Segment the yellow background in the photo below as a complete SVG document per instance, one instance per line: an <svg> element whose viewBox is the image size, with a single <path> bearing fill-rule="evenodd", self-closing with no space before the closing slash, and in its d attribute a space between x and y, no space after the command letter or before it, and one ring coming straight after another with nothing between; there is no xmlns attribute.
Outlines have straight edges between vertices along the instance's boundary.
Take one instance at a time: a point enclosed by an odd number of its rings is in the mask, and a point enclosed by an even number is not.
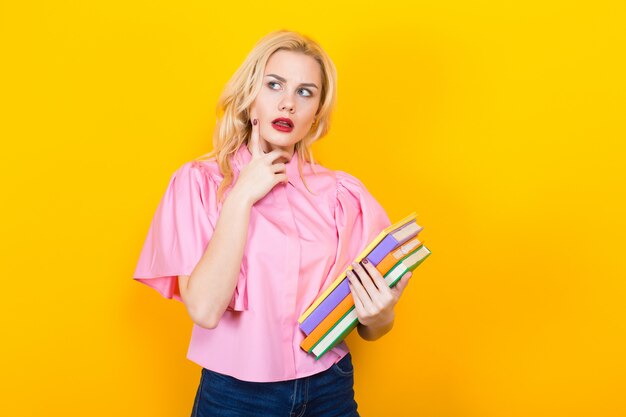
<svg viewBox="0 0 626 417"><path fill-rule="evenodd" d="M1 210L3 283L0 416L189 416L201 369L185 358L192 325L182 304L165 298L131 278L151 218L173 171L183 163L210 150L215 104L222 87L260 37L277 28L296 29L317 39L335 60L339 75L339 103L330 135L314 146L315 155L325 166L350 172L361 179L396 221L415 209L432 256L418 269L397 308L394 331L373 343L349 336L356 370L356 397L362 416L491 417L622 416L626 414L626 270L624 263L625 210L625 3L621 1L532 1L520 2L480 1L384 2L179 2L125 1L3 2L0 9L2 203Z"/></svg>

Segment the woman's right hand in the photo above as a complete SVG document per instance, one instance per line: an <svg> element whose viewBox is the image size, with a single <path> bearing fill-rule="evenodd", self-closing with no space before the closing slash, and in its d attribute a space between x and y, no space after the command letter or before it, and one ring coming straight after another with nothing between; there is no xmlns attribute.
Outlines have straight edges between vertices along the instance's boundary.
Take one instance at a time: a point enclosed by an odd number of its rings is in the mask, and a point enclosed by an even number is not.
<svg viewBox="0 0 626 417"><path fill-rule="evenodd" d="M252 124L251 140L251 160L241 170L233 189L239 195L252 205L265 196L274 186L280 182L287 183L288 180L285 163L275 161L282 157L287 162L290 157L289 152L277 149L265 154L261 144L259 134L259 123Z"/></svg>

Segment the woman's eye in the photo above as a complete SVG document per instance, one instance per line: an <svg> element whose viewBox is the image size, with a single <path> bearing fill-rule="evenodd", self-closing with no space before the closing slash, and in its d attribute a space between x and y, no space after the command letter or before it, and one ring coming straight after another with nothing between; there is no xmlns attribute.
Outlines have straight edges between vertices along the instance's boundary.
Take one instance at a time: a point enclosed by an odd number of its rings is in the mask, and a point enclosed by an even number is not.
<svg viewBox="0 0 626 417"><path fill-rule="evenodd" d="M302 88L298 90L299 94L304 97L308 97L312 96L312 92L308 89L304 88ZM267 84L268 87L273 90L277 90L280 88L280 84L277 82L273 81L269 81Z"/></svg>

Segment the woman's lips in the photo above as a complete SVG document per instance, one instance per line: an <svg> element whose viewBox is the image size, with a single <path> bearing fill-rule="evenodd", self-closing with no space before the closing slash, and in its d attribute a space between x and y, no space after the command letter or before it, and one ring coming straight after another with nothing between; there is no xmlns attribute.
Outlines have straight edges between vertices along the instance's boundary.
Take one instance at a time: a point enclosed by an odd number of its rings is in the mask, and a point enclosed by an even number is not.
<svg viewBox="0 0 626 417"><path fill-rule="evenodd" d="M284 125L272 123L273 128L279 131L284 132L291 132L293 128Z"/></svg>
<svg viewBox="0 0 626 417"><path fill-rule="evenodd" d="M290 119L284 118L279 118L274 120L273 119L272 124L273 128L279 131L284 132L291 132L293 129L293 123Z"/></svg>

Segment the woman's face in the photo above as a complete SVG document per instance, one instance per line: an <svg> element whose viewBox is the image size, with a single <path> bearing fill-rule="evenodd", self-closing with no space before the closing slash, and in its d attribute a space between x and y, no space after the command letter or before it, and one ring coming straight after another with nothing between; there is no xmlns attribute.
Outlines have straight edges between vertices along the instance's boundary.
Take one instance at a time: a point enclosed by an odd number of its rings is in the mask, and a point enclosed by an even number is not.
<svg viewBox="0 0 626 417"><path fill-rule="evenodd" d="M269 151L273 149L282 149L292 153L295 145L309 132L319 106L320 98L322 77L320 65L315 59L302 53L283 50L279 50L272 55L267 62L263 76L263 85L250 110L251 119L257 118L259 123L261 143L265 151Z"/></svg>

